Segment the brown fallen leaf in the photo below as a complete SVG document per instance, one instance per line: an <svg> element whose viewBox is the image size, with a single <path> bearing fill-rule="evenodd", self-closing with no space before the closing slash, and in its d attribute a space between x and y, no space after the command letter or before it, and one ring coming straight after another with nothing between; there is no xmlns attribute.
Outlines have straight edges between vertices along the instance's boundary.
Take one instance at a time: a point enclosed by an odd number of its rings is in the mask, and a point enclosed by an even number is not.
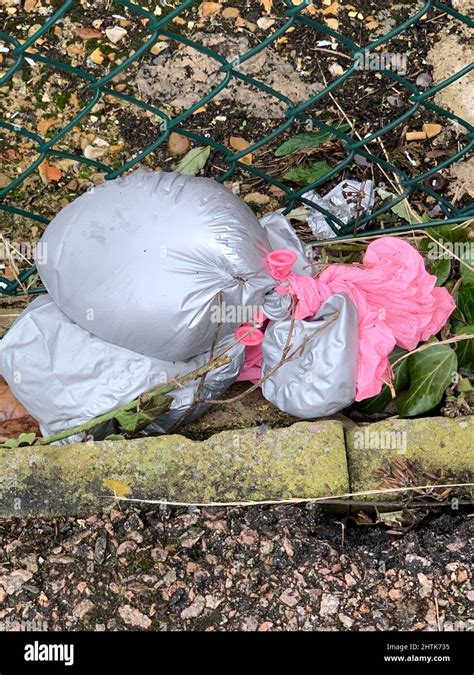
<svg viewBox="0 0 474 675"><path fill-rule="evenodd" d="M0 159L6 161L12 161L19 158L14 148L9 148L3 152L0 152Z"/></svg>
<svg viewBox="0 0 474 675"><path fill-rule="evenodd" d="M32 12L35 8L37 4L38 0L25 0L23 7L24 11L30 13L28 12Z"/></svg>
<svg viewBox="0 0 474 675"><path fill-rule="evenodd" d="M341 8L339 2L334 1L328 6L322 9L321 12L324 15L337 15Z"/></svg>
<svg viewBox="0 0 474 675"><path fill-rule="evenodd" d="M257 192L253 192L244 196L244 201L248 203L252 203L258 205L264 205L270 203L270 197L261 193Z"/></svg>
<svg viewBox="0 0 474 675"><path fill-rule="evenodd" d="M49 164L47 160L45 160L38 166L39 173L43 183L47 184L50 182L55 182L60 180L62 176L62 172L56 167Z"/></svg>
<svg viewBox="0 0 474 675"><path fill-rule="evenodd" d="M81 39L85 41L92 39L99 39L103 37L102 33L96 29L84 27L79 27L75 29L75 34Z"/></svg>
<svg viewBox="0 0 474 675"><path fill-rule="evenodd" d="M37 129L39 132L43 134L47 132L49 128L57 124L60 121L57 119L48 119L44 118L40 120L39 120L37 125Z"/></svg>
<svg viewBox="0 0 474 675"><path fill-rule="evenodd" d="M16 398L4 378L0 378L0 424L16 419L28 416L28 412Z"/></svg>
<svg viewBox="0 0 474 675"><path fill-rule="evenodd" d="M240 137L231 136L229 140L230 147L238 152L244 150L252 144L244 138ZM253 159L252 154L253 153L249 153L241 158L240 161L244 163L251 164Z"/></svg>
<svg viewBox="0 0 474 675"><path fill-rule="evenodd" d="M25 416L0 424L0 443L3 443L8 440L18 438L23 433L34 433L38 436L41 436L41 432L37 422L34 418L26 414Z"/></svg>
<svg viewBox="0 0 474 675"><path fill-rule="evenodd" d="M261 3L267 13L270 13L272 9L273 5L273 0L261 0Z"/></svg>
<svg viewBox="0 0 474 675"><path fill-rule="evenodd" d="M0 189L2 189L8 186L12 181L12 179L6 174L0 173Z"/></svg>
<svg viewBox="0 0 474 675"><path fill-rule="evenodd" d="M204 1L206 2L202 2L199 8L199 11L201 18L205 18L221 11L222 7L222 4L217 2L208 2Z"/></svg>
<svg viewBox="0 0 474 675"><path fill-rule="evenodd" d="M325 24L330 28L334 30L338 30L339 26L339 22L337 19L333 18L329 18L324 20Z"/></svg>

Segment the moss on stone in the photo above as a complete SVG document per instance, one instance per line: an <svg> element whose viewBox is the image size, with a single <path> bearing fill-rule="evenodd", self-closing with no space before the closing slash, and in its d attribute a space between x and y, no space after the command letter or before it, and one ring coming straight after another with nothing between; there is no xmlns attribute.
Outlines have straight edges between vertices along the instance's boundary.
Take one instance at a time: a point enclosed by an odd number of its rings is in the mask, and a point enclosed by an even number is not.
<svg viewBox="0 0 474 675"><path fill-rule="evenodd" d="M221 432L200 443L177 435L131 440L92 442L68 446L28 447L0 451L0 464L4 469L0 477L0 513L11 513L13 500L19 502L18 515L37 513L76 513L110 504L115 484L119 486L119 493L127 492L130 498L194 503L222 501L246 501L317 497L348 491L348 479L343 430L339 422L330 421L323 423L298 423L289 428L269 430L261 434L256 428Z"/></svg>
<svg viewBox="0 0 474 675"><path fill-rule="evenodd" d="M111 505L115 497L190 503L281 500L293 498L309 499L379 489L382 483L381 468L401 456L408 461L416 462L422 471L447 469L451 476L474 475L474 419L427 418L414 420L390 420L345 431L339 421L300 422L281 429L246 428L223 431L204 441L195 441L180 435L138 439L92 442L67 446L39 446L0 450L0 515L76 514L100 510Z"/></svg>
<svg viewBox="0 0 474 675"><path fill-rule="evenodd" d="M431 418L386 420L381 422L346 431L346 443L352 492L379 489L382 482L378 473L384 464L390 465L398 457L402 457L407 461L415 461L422 471L446 469L451 473L460 475L466 473L474 475L474 417L452 419L441 417ZM393 494L386 497L393 498Z"/></svg>

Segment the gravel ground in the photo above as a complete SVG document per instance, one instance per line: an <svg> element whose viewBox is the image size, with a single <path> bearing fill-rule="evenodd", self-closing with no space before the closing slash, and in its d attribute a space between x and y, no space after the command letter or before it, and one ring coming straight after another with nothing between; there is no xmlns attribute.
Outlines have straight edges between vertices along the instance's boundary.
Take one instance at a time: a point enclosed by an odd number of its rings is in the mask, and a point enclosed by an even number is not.
<svg viewBox="0 0 474 675"><path fill-rule="evenodd" d="M184 511L173 509L143 512L135 508L82 519L75 518L27 521L16 519L0 522L0 628L10 630L30 628L53 630L109 630L280 631L299 630L405 631L474 631L471 584L473 520L465 516L444 513L402 535L391 534L381 526L354 526L352 521L305 508L283 507Z"/></svg>

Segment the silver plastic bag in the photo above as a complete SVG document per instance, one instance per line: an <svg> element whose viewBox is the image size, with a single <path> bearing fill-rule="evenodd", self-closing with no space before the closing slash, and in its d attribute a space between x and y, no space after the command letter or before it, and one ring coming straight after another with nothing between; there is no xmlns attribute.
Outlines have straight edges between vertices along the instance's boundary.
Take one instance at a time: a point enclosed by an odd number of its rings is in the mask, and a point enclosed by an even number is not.
<svg viewBox="0 0 474 675"><path fill-rule="evenodd" d="M290 319L270 323L266 331L262 345L263 359L262 375L264 379L262 390L264 397L280 409L299 418L308 419L328 416L348 406L355 400L358 353L358 320L357 309L345 293L332 295L320 308L314 318L295 321L293 327L285 362L270 374L271 370L282 361L292 323Z"/></svg>
<svg viewBox="0 0 474 675"><path fill-rule="evenodd" d="M166 362L148 357L104 341L89 333L66 317L48 295L33 301L17 320L0 343L0 371L15 395L33 417L38 420L43 435L51 435L78 425L130 401L142 393L160 384L165 384L180 375L185 375L209 361L209 351L185 362ZM226 351L232 362L208 373L199 399L219 398L236 378L244 363L244 346L234 342L234 336L219 341L215 348L215 354ZM192 401L198 382L194 381L173 391L171 408L146 432L167 431L180 420ZM112 430L109 425L99 429L96 437L101 438ZM200 405L193 412L193 419L206 410L205 405Z"/></svg>
<svg viewBox="0 0 474 675"><path fill-rule="evenodd" d="M140 171L126 177L107 182L82 195L58 214L47 227L41 241L42 259L36 261L40 276L50 295L62 311L81 327L106 341L148 356L165 360L185 360L209 350L216 328L213 316L221 306L238 308L235 322L228 321L222 326L221 337L229 336L250 312L262 305L266 293L274 287L274 281L267 270L265 258L271 248L264 229L251 210L242 200L216 181L173 173Z"/></svg>

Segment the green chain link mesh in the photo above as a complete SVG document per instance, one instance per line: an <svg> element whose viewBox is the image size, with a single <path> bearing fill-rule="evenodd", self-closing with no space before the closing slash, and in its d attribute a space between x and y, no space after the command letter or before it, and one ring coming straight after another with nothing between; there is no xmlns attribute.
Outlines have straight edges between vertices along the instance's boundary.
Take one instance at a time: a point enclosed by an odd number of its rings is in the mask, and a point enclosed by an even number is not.
<svg viewBox="0 0 474 675"><path fill-rule="evenodd" d="M441 206L445 219L423 223L421 227L459 223L474 216L474 205L459 209L425 183L429 177L464 157L474 147L474 128L465 120L429 100L439 91L465 75L474 68L474 62L423 93L413 84L396 72L386 69L380 71L410 92L410 108L384 127L360 140L356 140L339 129L327 124L322 119L311 117L312 125L342 140L347 156L321 178L298 190L294 190L256 167L241 161L246 155L257 150L284 132L297 120L307 120L309 115L305 111L352 76L357 69L355 55L374 50L415 24L433 7L474 28L474 21L450 7L434 0L428 0L417 13L382 36L364 46L360 46L341 33L302 14L310 0L294 5L291 0L285 0L285 23L267 38L233 62L229 62L220 54L196 41L170 31L166 27L173 19L192 5L195 0L185 0L161 19L145 9L127 0L113 0L112 4L124 7L139 17L148 19L146 26L149 36L137 50L100 80L90 73L60 61L29 51L38 39L58 22L74 4L74 0L66 0L44 24L22 43L13 37L0 31L0 39L10 45L9 50L15 61L0 80L0 87L8 82L22 65L25 58L66 72L86 82L93 93L91 99L73 119L47 141L39 135L0 119L0 127L29 138L36 144L37 157L26 170L0 191L0 210L26 217L46 225L48 220L40 215L4 202L4 198L37 169L47 156L66 158L92 166L106 174L106 180L113 179L132 168L167 140L173 129L202 145L209 146L220 153L228 169L217 179L222 182L230 179L237 169L242 169L283 190L287 203L286 214L296 205L306 204L322 212L339 239L355 235L355 222L344 223L335 216L303 197L304 193L317 187L339 173L359 155L396 175L403 190L401 194L371 213L357 217L357 229L369 224L407 198L415 188L433 196ZM171 118L158 108L107 86L115 77L151 49L161 35L193 48L218 61L223 80L205 96L183 112ZM239 66L283 36L291 27L299 23L327 35L345 46L354 62L343 74L309 99L297 105L280 92L238 70ZM162 132L151 144L119 168L113 169L101 162L53 148L81 120L88 114L104 95L115 97L154 114L163 121L160 126ZM268 134L240 152L234 152L211 138L185 129L186 120L227 86L232 78L237 78L282 102L286 106L284 121ZM410 119L422 106L441 116L457 122L466 129L466 143L459 151L443 160L436 166L414 177L410 177L398 167L369 152L367 145ZM35 271L35 267L20 271L19 278L12 281L0 276L0 293L7 295L23 295L22 285ZM420 223L383 229L384 233L406 231L420 227ZM30 292L42 292L43 288L32 288Z"/></svg>

